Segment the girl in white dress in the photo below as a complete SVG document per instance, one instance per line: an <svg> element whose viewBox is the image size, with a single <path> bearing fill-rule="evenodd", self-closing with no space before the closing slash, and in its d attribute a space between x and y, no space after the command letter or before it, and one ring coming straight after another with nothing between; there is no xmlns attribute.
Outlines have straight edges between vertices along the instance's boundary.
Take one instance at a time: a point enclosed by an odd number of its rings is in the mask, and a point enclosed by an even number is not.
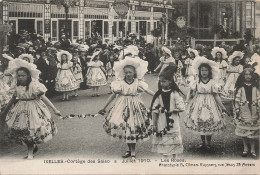
<svg viewBox="0 0 260 175"><path fill-rule="evenodd" d="M103 66L103 62L100 61L99 58L100 51L98 51L94 53L93 54L90 61L87 65L88 66L88 70L86 75L87 81L87 86L90 86L93 90L93 92L92 97L99 96L99 87L107 84L106 76L106 72Z"/></svg>
<svg viewBox="0 0 260 175"><path fill-rule="evenodd" d="M189 84L190 84L190 82L194 81L196 75L194 75L194 73L192 69L193 61L194 63L195 58L199 56L199 55L198 51L194 49L188 48L187 51L189 56L185 61L184 63L186 68L185 76L186 78L186 83Z"/></svg>
<svg viewBox="0 0 260 175"><path fill-rule="evenodd" d="M58 71L56 78L55 89L55 90L59 92L63 92L63 101L66 100L68 101L69 99L69 95L68 93L79 88L79 86L74 74L73 75L72 69L73 63L71 62L72 56L69 52L65 51L61 51L57 53L57 58L59 62L57 65Z"/></svg>
<svg viewBox="0 0 260 175"><path fill-rule="evenodd" d="M230 101L234 100L235 84L237 80L237 79L243 70L243 66L240 63L241 59L242 60L244 53L243 53L239 51L235 51L229 58L229 65L227 69L227 76L226 74L227 80L223 89L221 96L224 101Z"/></svg>
<svg viewBox="0 0 260 175"><path fill-rule="evenodd" d="M220 75L218 81L221 91L222 90L225 84L226 80L226 72L228 65L228 63L224 60L228 58L227 53L224 48L214 47L212 50L211 54L213 58L218 65L220 70Z"/></svg>
<svg viewBox="0 0 260 175"><path fill-rule="evenodd" d="M127 144L129 149L123 156L123 158L132 157L130 158L135 159L135 146L138 141L144 141L149 138L148 131L149 122L148 117L148 112L146 108L141 99L140 93L145 92L151 95L155 94L148 89L148 85L142 80L147 70L148 63L144 61L139 58L125 57L125 59L115 63L114 67L116 79L116 81L112 82L111 87L113 93L108 100L103 109L98 112L103 114L110 103L111 106L107 113L105 118L104 129L111 137L120 139L124 140Z"/></svg>
<svg viewBox="0 0 260 175"><path fill-rule="evenodd" d="M163 56L160 59L160 63L154 71L157 72L160 68L160 74L163 70L163 69L167 67L171 63L175 64L175 60L172 56L172 54L170 50L171 49L169 49L166 47L162 47Z"/></svg>
<svg viewBox="0 0 260 175"><path fill-rule="evenodd" d="M60 110L59 112L44 94L47 90L45 86L38 81L39 77L40 71L36 69L36 66L25 61L24 60L16 59L14 64L9 70L9 72L14 73L17 80L17 84L15 88L15 93L5 109L3 113L5 113L8 111L6 118L6 123L8 127L8 134L9 138L14 140L18 143L25 144L27 145L28 151L27 159L33 159L33 155L38 149L37 144L43 143L48 141L52 139L52 136L56 135L57 129L50 112L46 105L50 106L53 110L56 115L60 115ZM15 105L10 111L10 109L13 104ZM15 100L17 102L14 104Z"/></svg>
<svg viewBox="0 0 260 175"><path fill-rule="evenodd" d="M75 50L73 54L72 63L73 63L72 70L74 75L76 79L78 84L78 88L80 88L80 85L83 81L82 68L79 56L77 50ZM74 94L71 96L77 97L78 95L78 89L74 90L72 93Z"/></svg>
<svg viewBox="0 0 260 175"><path fill-rule="evenodd" d="M198 57L194 63L193 68L197 75L196 79L192 84L191 82L190 90L187 95L186 102L188 104L187 115L185 122L186 127L190 130L197 134L201 135L202 143L201 148L210 149L212 135L221 131L225 129L224 119L222 112L226 112L226 109L221 102L219 95L219 90L216 81L218 77L219 73L219 69L217 63L208 59L204 57ZM192 100L188 103L190 97L190 93L195 90L195 95Z"/></svg>
<svg viewBox="0 0 260 175"><path fill-rule="evenodd" d="M184 111L185 105L183 100L180 94L182 93L176 83L175 83L172 75L175 68L168 66L162 72L159 76L159 85L160 83L159 89L155 94L152 101L152 105L153 135L151 138L152 142L152 152L156 152L161 154L166 157L172 158L176 158L176 155L183 153L183 147L179 121L180 119L179 112Z"/></svg>

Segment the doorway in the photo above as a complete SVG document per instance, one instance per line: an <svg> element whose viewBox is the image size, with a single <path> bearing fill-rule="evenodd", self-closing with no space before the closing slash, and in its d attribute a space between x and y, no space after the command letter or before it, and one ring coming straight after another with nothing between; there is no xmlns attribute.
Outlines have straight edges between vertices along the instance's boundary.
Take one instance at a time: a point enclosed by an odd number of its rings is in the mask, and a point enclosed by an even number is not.
<svg viewBox="0 0 260 175"><path fill-rule="evenodd" d="M59 41L61 37L61 35L65 34L66 22L66 20L59 20L58 28L59 30L58 29L59 33ZM72 30L71 26L72 22L71 20L70 20L68 20L68 25L67 23L68 27L67 32L68 39L70 39L71 41L72 37L71 39L72 33L71 34Z"/></svg>
<svg viewBox="0 0 260 175"><path fill-rule="evenodd" d="M35 20L33 19L18 19L18 31L20 32L22 30L26 30L30 33L35 33Z"/></svg>
<svg viewBox="0 0 260 175"><path fill-rule="evenodd" d="M102 32L103 25L103 21L101 20L94 20L92 21L91 22L91 30L92 34L95 34L93 35L98 36L99 34L99 36L103 37L103 30Z"/></svg>

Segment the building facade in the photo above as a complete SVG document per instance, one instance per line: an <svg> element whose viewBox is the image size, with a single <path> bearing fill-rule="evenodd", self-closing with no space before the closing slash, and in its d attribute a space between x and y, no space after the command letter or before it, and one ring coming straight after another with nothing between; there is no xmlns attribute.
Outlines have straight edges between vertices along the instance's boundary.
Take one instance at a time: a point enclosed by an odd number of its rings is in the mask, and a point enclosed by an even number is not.
<svg viewBox="0 0 260 175"><path fill-rule="evenodd" d="M30 32L34 32L42 34L46 41L49 37L54 41L58 41L60 36L64 31L67 23L69 34L72 40L89 38L93 33L97 33L102 36L103 40L107 39L112 42L120 38L125 36L125 33L135 33L139 36L143 36L147 41L152 41L151 31L158 27L163 27L163 34L167 40L171 32L174 40L174 32L178 34L178 30L175 31L173 23L177 28L188 27L193 28L194 37L198 40L206 40L215 38L213 30L215 26L220 25L225 29L228 38L241 38L246 29L250 29L255 35L255 0L129 0L129 15L123 19L120 19L113 6L114 0L74 0L74 6L69 8L68 21L65 20L65 8L57 5L55 0L3 0L3 11L2 17L4 22L10 22L13 26L13 31L17 33L25 28Z"/></svg>

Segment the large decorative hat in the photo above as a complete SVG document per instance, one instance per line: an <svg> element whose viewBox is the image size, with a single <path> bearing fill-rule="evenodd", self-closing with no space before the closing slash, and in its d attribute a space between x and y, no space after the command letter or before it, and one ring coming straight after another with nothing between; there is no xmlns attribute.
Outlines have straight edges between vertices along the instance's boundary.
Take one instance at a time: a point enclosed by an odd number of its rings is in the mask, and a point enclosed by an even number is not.
<svg viewBox="0 0 260 175"><path fill-rule="evenodd" d="M34 61L34 59L32 55L30 54L22 54L17 58L19 59L27 61L26 58L30 59L29 60L29 63L33 63Z"/></svg>
<svg viewBox="0 0 260 175"><path fill-rule="evenodd" d="M38 70L35 64L28 63L27 61L20 59L15 59L11 61L10 61L7 71L7 73L9 73L15 76L16 76L16 72L19 68L23 67L29 70L32 78L35 79L39 79L39 76L41 72Z"/></svg>
<svg viewBox="0 0 260 175"><path fill-rule="evenodd" d="M138 56L139 52L139 50L137 46L131 45L130 46L126 46L128 47L124 49L124 55L131 54L133 56Z"/></svg>
<svg viewBox="0 0 260 175"><path fill-rule="evenodd" d="M193 72L198 75L199 75L199 69L200 65L204 63L209 65L212 69L212 77L213 79L217 79L219 77L220 73L219 67L217 63L214 61L208 59L202 56L198 56L194 61L192 67Z"/></svg>
<svg viewBox="0 0 260 175"><path fill-rule="evenodd" d="M72 53L71 55L68 51L62 50L57 53L57 58L60 63L61 61L62 54L63 56L64 54L67 55L68 60L69 62L72 58Z"/></svg>
<svg viewBox="0 0 260 175"><path fill-rule="evenodd" d="M2 57L10 61L13 61L11 60L15 59L10 56L6 54L2 54Z"/></svg>
<svg viewBox="0 0 260 175"><path fill-rule="evenodd" d="M226 50L224 48L214 47L212 50L211 54L213 58L215 58L217 53L218 53L218 52L222 54L222 58L224 59L228 58Z"/></svg>
<svg viewBox="0 0 260 175"><path fill-rule="evenodd" d="M171 52L169 48L168 50L168 48L164 46L161 48L163 52L167 53L167 54L171 56L169 57L172 57L172 53Z"/></svg>
<svg viewBox="0 0 260 175"><path fill-rule="evenodd" d="M148 62L143 60L138 57L134 58L127 56L126 56L124 60L121 60L117 62L115 62L114 68L113 68L115 72L116 79L121 80L123 80L125 78L124 71L124 67L128 65L130 65L134 67L136 69L137 79L143 79L143 78L145 74L148 70L147 71L148 63Z"/></svg>
<svg viewBox="0 0 260 175"><path fill-rule="evenodd" d="M200 56L199 55L198 51L194 49L190 48L187 49L189 55L191 56L191 52L193 52L195 56L196 57Z"/></svg>
<svg viewBox="0 0 260 175"><path fill-rule="evenodd" d="M243 57L244 55L244 53L240 51L234 51L231 56L229 56L228 60L231 64L233 60L233 59L237 57L238 57L240 61Z"/></svg>

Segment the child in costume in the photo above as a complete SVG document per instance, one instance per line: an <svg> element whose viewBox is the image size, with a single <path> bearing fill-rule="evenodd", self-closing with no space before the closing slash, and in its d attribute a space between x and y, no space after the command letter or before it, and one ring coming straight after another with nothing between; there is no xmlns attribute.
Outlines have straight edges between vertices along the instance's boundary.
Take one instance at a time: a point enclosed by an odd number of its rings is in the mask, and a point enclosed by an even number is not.
<svg viewBox="0 0 260 175"><path fill-rule="evenodd" d="M45 86L38 81L39 77L40 71L36 69L36 66L25 61L24 60L16 59L9 70L10 73L14 73L17 80L17 84L15 88L15 94L6 107L3 114L7 113L6 119L6 123L8 127L8 137L14 140L19 143L27 144L28 152L27 159L33 159L33 155L38 149L37 144L43 143L48 141L52 139L52 136L56 135L57 129L55 124L51 117L51 114L46 105L50 106L53 110L56 115L60 115L60 110L59 112L44 94L47 90ZM10 107L14 104L14 108L10 109ZM14 103L15 100L18 102Z"/></svg>
<svg viewBox="0 0 260 175"><path fill-rule="evenodd" d="M106 115L105 119L104 128L107 133L112 137L122 139L127 143L129 150L124 153L123 158L132 157L130 158L135 159L136 154L135 150L136 142L146 140L149 138L148 133L148 129L149 123L147 123L148 119L148 112L143 103L141 99L140 93L143 92L153 95L154 93L148 89L148 85L142 80L147 70L148 63L144 61L139 58L125 57L125 59L115 63L114 67L116 79L116 81L112 82L111 87L113 93L108 100L103 109L98 112L103 114L110 103L111 106Z"/></svg>
<svg viewBox="0 0 260 175"><path fill-rule="evenodd" d="M195 59L195 58L199 56L199 55L198 51L194 49L189 48L187 49L189 57L186 59L184 63L186 68L186 74L185 72L186 79L186 83L189 84L190 84L190 82L194 81L195 77L194 73L192 69L193 62Z"/></svg>
<svg viewBox="0 0 260 175"><path fill-rule="evenodd" d="M228 65L228 64L225 60L227 57L228 59L227 53L224 48L214 47L212 50L211 54L213 58L218 65L220 70L220 74L218 82L221 90L224 86L226 81L226 73Z"/></svg>
<svg viewBox="0 0 260 175"><path fill-rule="evenodd" d="M69 99L69 94L67 94L71 91L78 89L79 87L78 83L72 71L72 69L73 63L71 62L72 56L69 52L65 51L61 51L57 53L57 58L59 63L57 64L58 72L56 77L55 90L59 92L63 92L63 101L66 100L68 101Z"/></svg>
<svg viewBox="0 0 260 175"><path fill-rule="evenodd" d="M11 98L14 92L15 81L13 80L13 76L9 73L6 72L8 68L10 61L14 60L13 59L12 57L6 54L3 54L2 57L0 69L0 113L2 110L7 104ZM13 90L10 89L12 88Z"/></svg>
<svg viewBox="0 0 260 175"><path fill-rule="evenodd" d="M169 49L166 47L162 47L163 56L160 59L160 63L154 71L157 72L160 68L160 74L163 70L163 69L167 67L171 63L175 64L175 60L172 56L172 54L170 50L171 49Z"/></svg>
<svg viewBox="0 0 260 175"><path fill-rule="evenodd" d="M259 80L259 76L255 76L252 68L249 67L244 69L237 81L236 86L234 107L235 121L236 126L235 133L238 136L242 137L244 148L242 155L244 157L248 156L249 152L248 144L250 144L250 150L252 158L257 159L256 152L256 140L259 139L260 133L260 106L260 101Z"/></svg>
<svg viewBox="0 0 260 175"><path fill-rule="evenodd" d="M98 51L94 53L93 54L90 61L87 65L88 65L88 70L86 75L87 81L87 86L90 86L93 90L93 92L92 97L99 96L99 87L107 84L106 77L105 72L106 74L105 68L104 70L103 64L99 59L99 57L100 51Z"/></svg>
<svg viewBox="0 0 260 175"><path fill-rule="evenodd" d="M72 63L73 63L72 70L76 79L78 84L78 88L80 88L80 85L83 81L82 69L80 59L78 54L78 50L75 50L73 54ZM71 96L77 97L78 95L78 89L74 90L72 93L74 94Z"/></svg>
<svg viewBox="0 0 260 175"><path fill-rule="evenodd" d="M204 57L197 57L193 64L193 68L197 76L196 80L192 84L191 82L190 90L187 95L186 101L187 105L192 91L195 91L195 95L189 103L187 111L187 116L185 122L185 124L188 129L201 136L202 143L201 148L210 149L211 145L211 139L213 134L221 131L225 129L224 119L222 112L226 112L226 109L221 102L219 95L219 90L218 86L216 82L220 73L219 72L219 68L217 64L213 61L209 60Z"/></svg>
<svg viewBox="0 0 260 175"><path fill-rule="evenodd" d="M239 51L235 51L228 59L230 64L227 69L227 80L223 89L221 96L223 100L228 101L232 101L234 98L235 86L235 82L236 84L237 79L242 71L243 71L243 67L240 63L241 59L242 59L244 54L243 53Z"/></svg>
<svg viewBox="0 0 260 175"><path fill-rule="evenodd" d="M179 88L174 81L173 77L174 71L174 67L168 66L160 73L159 78L159 90L155 94L153 98L152 105L152 109L153 131L156 135L152 137L152 152L156 152L161 154L164 156L171 157L175 158L176 154L180 154L183 153L182 136L181 138L179 119L179 112L185 111L185 105L180 93L182 93Z"/></svg>

